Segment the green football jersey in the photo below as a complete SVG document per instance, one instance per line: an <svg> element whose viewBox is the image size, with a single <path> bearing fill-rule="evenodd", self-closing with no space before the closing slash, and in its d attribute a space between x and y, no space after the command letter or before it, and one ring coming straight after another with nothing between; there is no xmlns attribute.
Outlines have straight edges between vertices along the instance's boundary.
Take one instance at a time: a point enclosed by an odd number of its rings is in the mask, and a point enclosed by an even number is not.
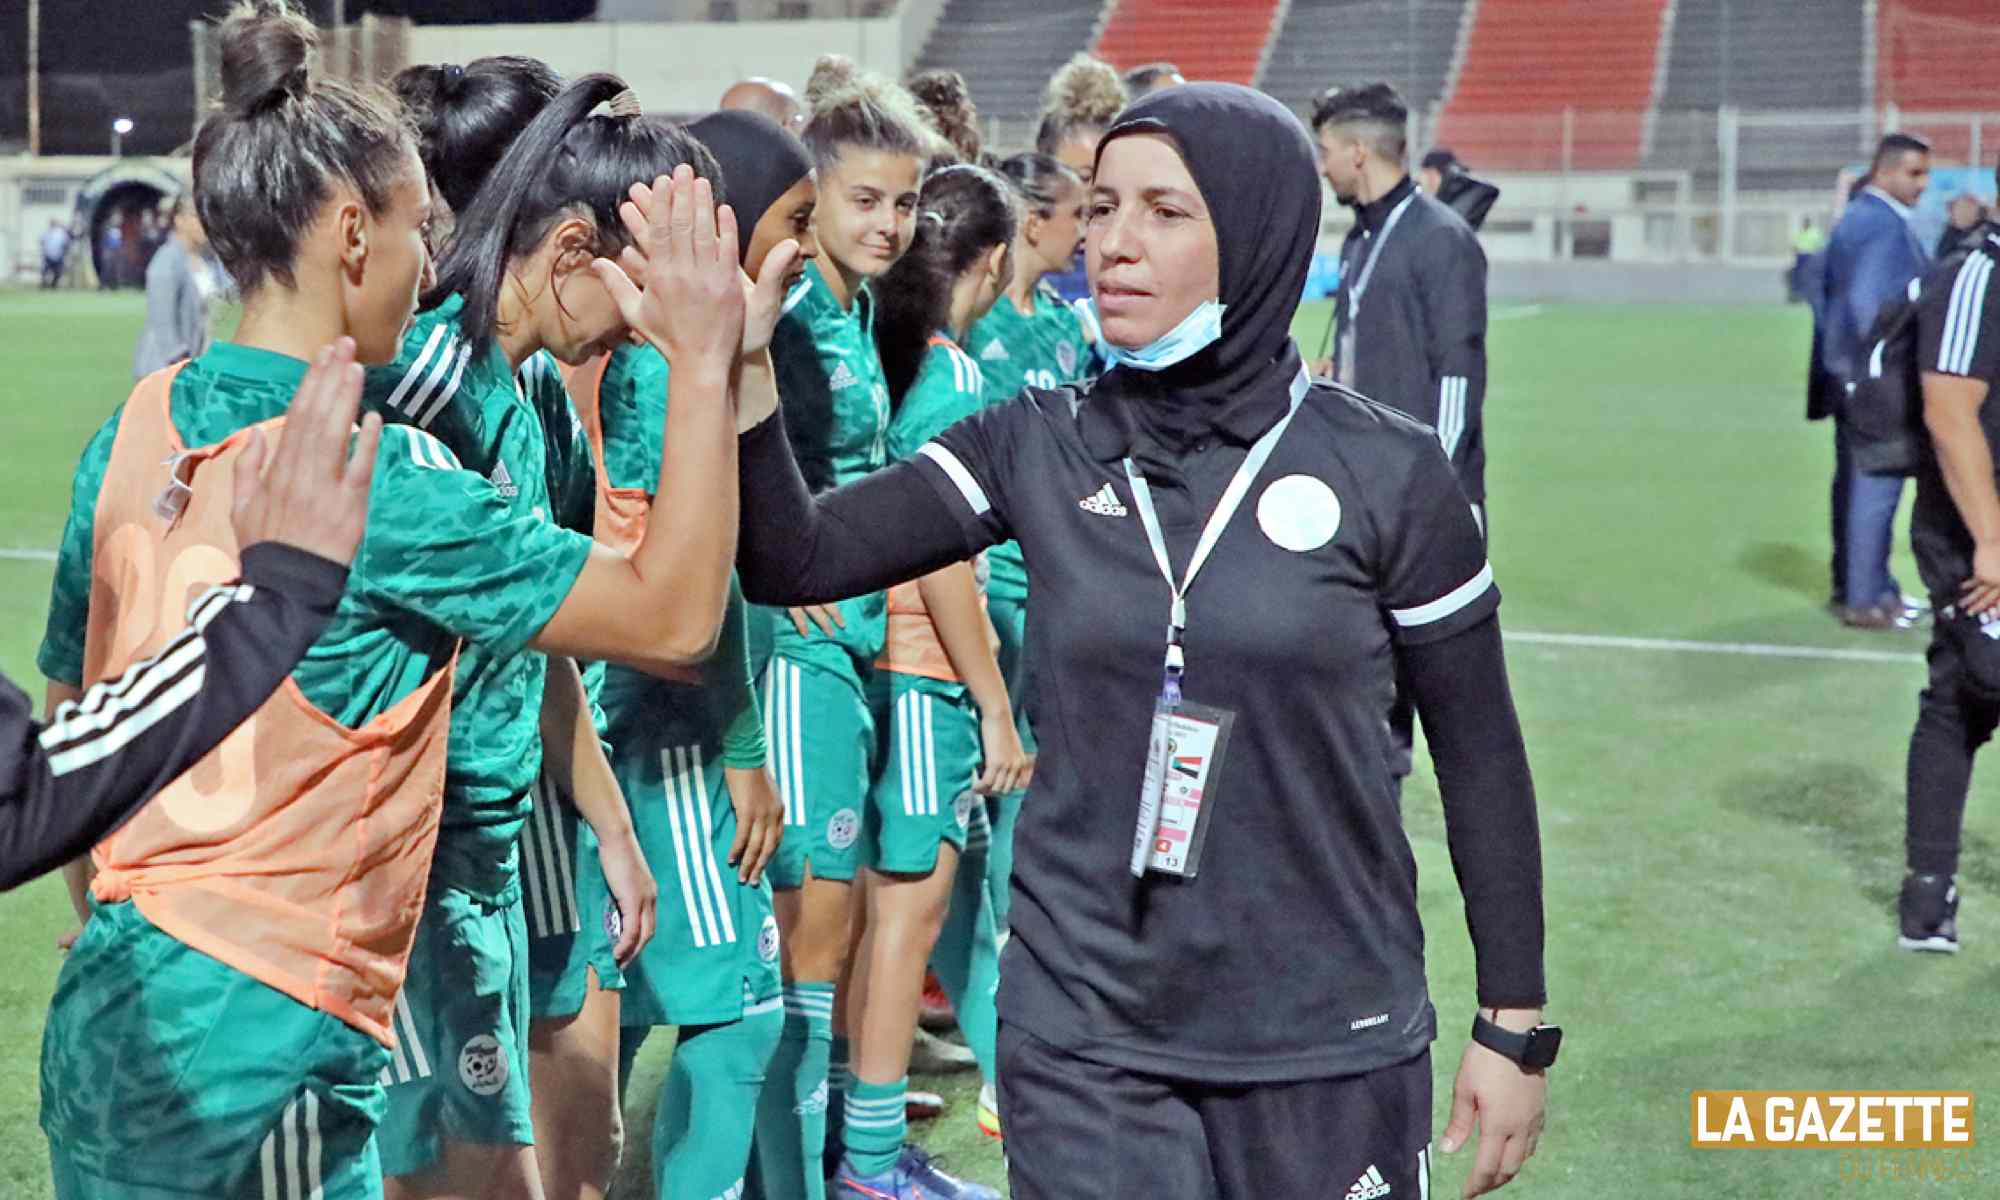
<svg viewBox="0 0 2000 1200"><path fill-rule="evenodd" d="M847 310L839 305L815 262L807 265L803 279L789 295L771 347L790 444L808 486L816 493L850 483L886 465L891 400L873 335L873 298L864 287ZM795 661L843 671L871 666L883 648L886 635L886 598L879 593L842 602L839 607L846 624L831 638L816 631L801 637L784 611L769 611L774 649Z"/></svg>
<svg viewBox="0 0 2000 1200"><path fill-rule="evenodd" d="M733 581L717 650L705 667L703 685L676 683L616 666L606 669L604 704L612 722L611 741L621 754L654 754L668 746L700 745L730 768L757 768L766 762L766 739L747 645L746 608L739 586ZM651 346L624 346L614 353L600 387L599 408L606 472L611 486L657 493L667 404L668 362Z"/></svg>
<svg viewBox="0 0 2000 1200"><path fill-rule="evenodd" d="M545 625L589 551L589 541L511 511L487 480L463 470L440 441L416 429L392 428L384 431L371 493L369 519L334 618L291 676L310 702L345 725L356 727L391 707L447 661L458 638L514 654ZM229 343L216 343L175 378L170 403L176 429L189 446L212 445L248 425L284 414L309 365L300 359ZM59 554L39 666L48 678L74 685L82 683L96 504L123 407L89 442L73 480L72 503Z"/></svg>
<svg viewBox="0 0 2000 1200"><path fill-rule="evenodd" d="M965 344L984 374L987 403L998 404L1013 400L1027 387L1049 389L1080 381L1092 370L1094 352L1079 315L1044 282L1032 290L1033 310L1024 314L1004 295L986 317L972 325ZM1019 544L1011 541L991 548L988 557L991 569L990 590L995 599L1024 601L1029 585Z"/></svg>
<svg viewBox="0 0 2000 1200"><path fill-rule="evenodd" d="M916 453L922 446L959 421L974 415L984 406L986 387L981 368L958 344L941 335L932 339L916 374L891 423L888 441L891 456L900 460Z"/></svg>
<svg viewBox="0 0 2000 1200"><path fill-rule="evenodd" d="M444 810L432 880L494 903L508 903L519 889L515 844L541 764L540 712L547 671L546 656L517 647L468 646L461 658L451 724ZM556 530L542 421L497 345L475 354L473 337L458 323L463 299L454 296L435 309L418 314L393 365L368 371L364 403L392 422L414 424L439 438L466 468L483 475L510 510ZM541 594L545 619L561 605L582 566L521 584ZM515 549L496 535L490 543L494 557L510 556ZM477 578L462 581L466 588L480 586Z"/></svg>

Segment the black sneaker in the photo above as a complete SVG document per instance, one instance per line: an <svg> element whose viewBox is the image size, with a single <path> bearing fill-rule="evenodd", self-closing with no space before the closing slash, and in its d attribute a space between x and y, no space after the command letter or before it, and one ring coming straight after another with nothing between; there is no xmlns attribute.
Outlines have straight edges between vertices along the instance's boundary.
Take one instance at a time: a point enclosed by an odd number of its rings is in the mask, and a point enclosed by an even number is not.
<svg viewBox="0 0 2000 1200"><path fill-rule="evenodd" d="M1905 950L1954 954L1960 949L1955 920L1958 903L1958 896L1952 876L1909 873L1904 880L1899 900L1900 933L1899 944Z"/></svg>

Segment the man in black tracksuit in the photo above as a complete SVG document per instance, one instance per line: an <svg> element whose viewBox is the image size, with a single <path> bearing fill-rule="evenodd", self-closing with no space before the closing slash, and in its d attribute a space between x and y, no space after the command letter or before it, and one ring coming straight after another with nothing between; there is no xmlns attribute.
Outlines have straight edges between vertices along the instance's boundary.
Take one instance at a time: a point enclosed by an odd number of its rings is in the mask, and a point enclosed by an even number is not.
<svg viewBox="0 0 2000 1200"><path fill-rule="evenodd" d="M1357 219L1344 244L1330 369L1338 381L1433 427L1485 529L1483 402L1486 380L1486 259L1474 232L1450 207L1417 189L1405 166L1407 108L1392 87L1379 83L1351 89L1330 89L1314 102L1314 125L1321 152L1321 171L1339 198L1356 210Z"/></svg>
<svg viewBox="0 0 2000 1200"><path fill-rule="evenodd" d="M1322 175L1358 218L1343 245L1330 360L1320 363L1321 372L1434 428L1484 535L1490 532L1484 489L1483 401L1486 382L1486 259L1474 232L1453 209L1417 188L1405 167L1407 108L1392 86L1379 82L1354 89L1331 88L1315 100L1313 117ZM1395 747L1391 768L1398 780L1410 772L1415 717L1405 688L1400 688L1389 715Z"/></svg>

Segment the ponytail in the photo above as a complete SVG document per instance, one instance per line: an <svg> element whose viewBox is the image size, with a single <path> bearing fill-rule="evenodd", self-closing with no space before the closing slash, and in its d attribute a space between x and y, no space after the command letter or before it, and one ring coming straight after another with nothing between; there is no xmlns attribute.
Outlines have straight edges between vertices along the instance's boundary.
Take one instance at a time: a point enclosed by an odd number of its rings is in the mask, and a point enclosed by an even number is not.
<svg viewBox="0 0 2000 1200"><path fill-rule="evenodd" d="M892 398L899 401L915 379L931 338L948 320L952 290L964 273L996 246L1011 248L1019 225L1015 201L1007 183L988 168L958 164L933 173L925 180L919 197L918 216L910 247L870 290L878 297L874 326L875 338Z"/></svg>
<svg viewBox="0 0 2000 1200"><path fill-rule="evenodd" d="M641 115L623 80L607 73L579 77L545 106L509 146L458 222L454 236L438 262L436 286L422 300L431 309L455 293L464 297L462 322L478 353L484 354L498 326L501 293L511 261L531 254L555 224L570 214L588 217L596 228L595 255L613 258L630 243L618 211L634 182L649 183L685 164L712 183L718 204L723 201L723 184L714 157L681 126ZM594 113L600 105L611 105L611 114Z"/></svg>

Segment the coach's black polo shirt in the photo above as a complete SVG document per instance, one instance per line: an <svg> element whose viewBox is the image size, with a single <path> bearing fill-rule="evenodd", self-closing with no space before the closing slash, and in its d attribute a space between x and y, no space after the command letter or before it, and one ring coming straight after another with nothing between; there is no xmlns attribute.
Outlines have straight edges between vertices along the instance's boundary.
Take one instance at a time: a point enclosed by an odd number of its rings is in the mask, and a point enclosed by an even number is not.
<svg viewBox="0 0 2000 1200"><path fill-rule="evenodd" d="M1426 986L1414 864L1389 774L1393 647L1447 637L1493 616L1500 601L1472 513L1433 432L1398 413L1329 384L1306 388L1300 372L1298 410L1188 593L1185 697L1235 712L1197 878L1131 877L1128 866L1170 605L1120 461L1129 453L1144 465L1178 578L1218 497L1269 417L1225 418L1212 437L1171 453L1073 391L1033 391L956 426L919 452L918 465L976 545L1018 538L1033 582L1026 638L1038 691L1039 766L1018 827L1012 914L999 1000L1002 1020L1080 1056L1169 1077L1220 1083L1277 1082L1363 1072L1410 1058L1435 1037Z"/></svg>
<svg viewBox="0 0 2000 1200"><path fill-rule="evenodd" d="M1917 315L1917 370L1983 380L1991 388L1978 416L1989 445L2000 462L2000 234L1989 224L1984 237L1961 261L1942 263L1920 278ZM1926 587L1940 605L1954 599L1970 574L1973 541L1948 491L1934 453L1927 453L1918 473L1917 498L1912 513L1912 541Z"/></svg>

